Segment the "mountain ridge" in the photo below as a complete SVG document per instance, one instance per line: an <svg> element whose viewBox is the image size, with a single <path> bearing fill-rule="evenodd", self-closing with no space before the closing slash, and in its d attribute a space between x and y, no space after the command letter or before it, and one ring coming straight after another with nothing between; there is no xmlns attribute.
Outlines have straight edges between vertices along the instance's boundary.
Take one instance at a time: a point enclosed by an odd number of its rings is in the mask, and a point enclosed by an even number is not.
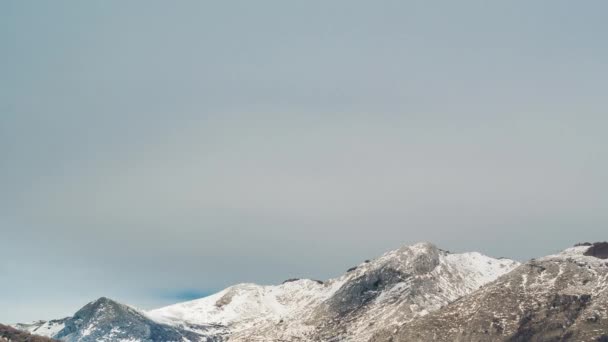
<svg viewBox="0 0 608 342"><path fill-rule="evenodd" d="M578 244L559 253L531 260L476 292L448 305L437 311L410 324L403 324L396 331L384 330L374 335L373 340L380 342L419 341L506 341L510 342L531 341L608 341L608 265L604 252L608 245L604 242L591 244Z"/></svg>
<svg viewBox="0 0 608 342"><path fill-rule="evenodd" d="M86 342L93 339L111 341L128 337L137 341L156 341L154 334L165 333L164 338L178 338L190 341L243 341L264 340L323 341L336 340L365 341L385 323L392 325L426 315L467 294L517 267L519 263L512 260L491 258L476 252L450 253L426 241L392 250L374 259L366 260L338 277L323 281L307 279L290 279L278 285L237 284L207 297L148 311L138 310L103 297L86 305L72 317L54 324L46 323L40 324L34 329L69 342ZM101 309L91 309L95 307L108 307L119 314L94 318ZM125 322L133 323L131 331L124 330ZM96 327L91 327L91 322L98 322ZM376 322L376 326L370 326L368 322Z"/></svg>
<svg viewBox="0 0 608 342"><path fill-rule="evenodd" d="M451 253L426 242L399 247L372 260L366 260L337 277L323 281L307 279L289 279L278 285L236 284L209 296L152 310L145 311L102 297L87 304L73 316L58 320L19 324L17 328L69 342L112 341L144 342L163 341L197 342L300 341L320 342L481 341L521 342L526 341L608 341L608 242L577 244L558 253L520 263L506 258L492 258L477 252Z"/></svg>

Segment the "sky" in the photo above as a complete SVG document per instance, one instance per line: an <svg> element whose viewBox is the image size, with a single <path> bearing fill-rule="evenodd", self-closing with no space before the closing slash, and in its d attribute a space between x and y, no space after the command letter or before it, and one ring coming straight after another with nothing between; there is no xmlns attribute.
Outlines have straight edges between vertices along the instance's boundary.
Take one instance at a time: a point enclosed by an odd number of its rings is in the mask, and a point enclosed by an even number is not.
<svg viewBox="0 0 608 342"><path fill-rule="evenodd" d="M0 322L9 323L68 316L96 297L106 296L146 309L202 296L239 282L275 284L292 277L323 279L338 276L351 266L405 244L428 240L450 251L471 251L523 260L552 253L582 241L607 240L608 215L608 116L606 102L608 85L607 2L603 1L312 1L130 1L4 1L0 2L0 308Z"/></svg>

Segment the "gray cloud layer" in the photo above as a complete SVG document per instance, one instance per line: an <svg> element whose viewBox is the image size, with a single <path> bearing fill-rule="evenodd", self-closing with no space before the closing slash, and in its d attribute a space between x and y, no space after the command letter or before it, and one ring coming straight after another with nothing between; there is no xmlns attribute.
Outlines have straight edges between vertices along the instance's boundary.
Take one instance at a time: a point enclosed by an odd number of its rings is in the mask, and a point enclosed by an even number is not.
<svg viewBox="0 0 608 342"><path fill-rule="evenodd" d="M92 298L105 295L146 307L165 304L170 292L212 291L239 281L275 283L289 277L325 278L339 274L350 265L405 243L428 240L448 249L471 250L523 259L549 253L578 241L605 239L608 164L604 156L608 121L605 108L608 51L603 43L605 3L597 1L574 5L566 2L448 3L436 8L417 2L252 2L212 5L199 2L104 2L92 3L3 3L0 7L0 156L0 226L2 237L0 272L11 280L0 284L1 320L9 322L65 316Z"/></svg>

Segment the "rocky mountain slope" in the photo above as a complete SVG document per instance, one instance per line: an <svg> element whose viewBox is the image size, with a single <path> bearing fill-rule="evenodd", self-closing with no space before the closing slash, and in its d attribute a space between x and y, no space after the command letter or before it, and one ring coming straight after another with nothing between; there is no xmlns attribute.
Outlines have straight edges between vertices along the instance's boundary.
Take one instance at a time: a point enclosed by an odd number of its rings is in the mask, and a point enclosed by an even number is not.
<svg viewBox="0 0 608 342"><path fill-rule="evenodd" d="M567 249L561 253L530 261L494 282L474 293L450 304L442 309L409 323L404 322L397 328L390 327L373 335L373 341L532 341L608 341L608 258L608 243L597 243L592 245L588 244Z"/></svg>
<svg viewBox="0 0 608 342"><path fill-rule="evenodd" d="M561 253L530 261L522 265L508 259L496 259L476 253L448 253L429 243L419 243L389 252L374 260L366 260L339 277L325 281L302 279L290 279L279 285L238 284L208 297L145 312L103 297L88 304L71 317L60 320L17 325L21 329L69 342L82 341L192 341L346 341L350 342L447 341L608 341L608 243L587 244L567 249Z"/></svg>
<svg viewBox="0 0 608 342"><path fill-rule="evenodd" d="M304 279L291 279L277 286L264 286L253 284L238 284L203 299L177 304L148 312L143 312L105 298L89 303L73 316L66 319L17 325L21 329L66 341L220 341L329 341L333 340L366 341L381 328L402 324L437 310L449 303L476 290L481 286L514 269L519 264L509 259L495 259L476 253L452 254L441 250L429 243L419 243L389 252L374 260L368 260L350 269L340 277L324 281Z"/></svg>
<svg viewBox="0 0 608 342"><path fill-rule="evenodd" d="M253 284L236 285L207 298L174 305L149 312L149 316L158 321L184 329L184 323L191 324L213 323L224 326L230 331L230 341L330 341L334 340L367 341L374 331L383 327L409 321L438 309L452 301L477 289L481 286L514 269L519 264L509 259L495 259L476 253L451 254L441 250L429 243L421 243L389 252L377 259L364 262L340 277L323 282L304 279L289 281L277 286L261 286Z"/></svg>

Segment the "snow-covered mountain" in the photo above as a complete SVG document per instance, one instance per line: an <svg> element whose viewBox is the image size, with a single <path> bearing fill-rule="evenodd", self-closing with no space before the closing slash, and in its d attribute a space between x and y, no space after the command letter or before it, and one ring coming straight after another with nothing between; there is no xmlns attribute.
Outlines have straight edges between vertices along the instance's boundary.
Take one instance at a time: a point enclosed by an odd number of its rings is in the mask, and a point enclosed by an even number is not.
<svg viewBox="0 0 608 342"><path fill-rule="evenodd" d="M220 333L215 338L216 332L213 326L202 325L190 326L190 330L186 330L156 322L147 317L145 313L126 305L118 303L108 298L102 297L86 305L78 311L72 317L48 322L41 321L30 324L18 324L14 327L39 335L50 337L69 342L122 341L126 342L149 341L165 342L170 341L213 342L222 340ZM204 334L208 329L213 330L212 334ZM192 332L197 330L201 333Z"/></svg>
<svg viewBox="0 0 608 342"><path fill-rule="evenodd" d="M390 327L379 332L373 337L373 341L385 342L412 341L580 341L608 342L608 242L582 245L567 249L561 253L530 261L485 287L431 314L411 322L403 322L397 329Z"/></svg>
<svg viewBox="0 0 608 342"><path fill-rule="evenodd" d="M403 325L426 316L512 271L518 266L517 262L507 259L495 259L475 252L454 254L440 249L429 243L419 243L389 252L374 260L367 260L339 277L325 281L302 279L291 279L279 285L267 286L252 284L235 285L208 297L146 312L103 298L86 305L72 317L60 320L22 325L17 327L39 334L68 341L222 341L365 341L388 329L397 330Z"/></svg>
<svg viewBox="0 0 608 342"><path fill-rule="evenodd" d="M512 270L519 263L506 259L495 259L476 253L451 254L441 250L429 243L419 243L386 253L378 259L364 262L340 277L323 282L304 279L289 281L277 286L263 286L252 284L236 285L209 297L150 311L148 315L157 321L183 328L184 323L193 324L212 323L224 325L230 330L230 341L259 341L282 340L327 341L334 340L365 341L379 328L408 321L427 314L477 289L481 286Z"/></svg>

